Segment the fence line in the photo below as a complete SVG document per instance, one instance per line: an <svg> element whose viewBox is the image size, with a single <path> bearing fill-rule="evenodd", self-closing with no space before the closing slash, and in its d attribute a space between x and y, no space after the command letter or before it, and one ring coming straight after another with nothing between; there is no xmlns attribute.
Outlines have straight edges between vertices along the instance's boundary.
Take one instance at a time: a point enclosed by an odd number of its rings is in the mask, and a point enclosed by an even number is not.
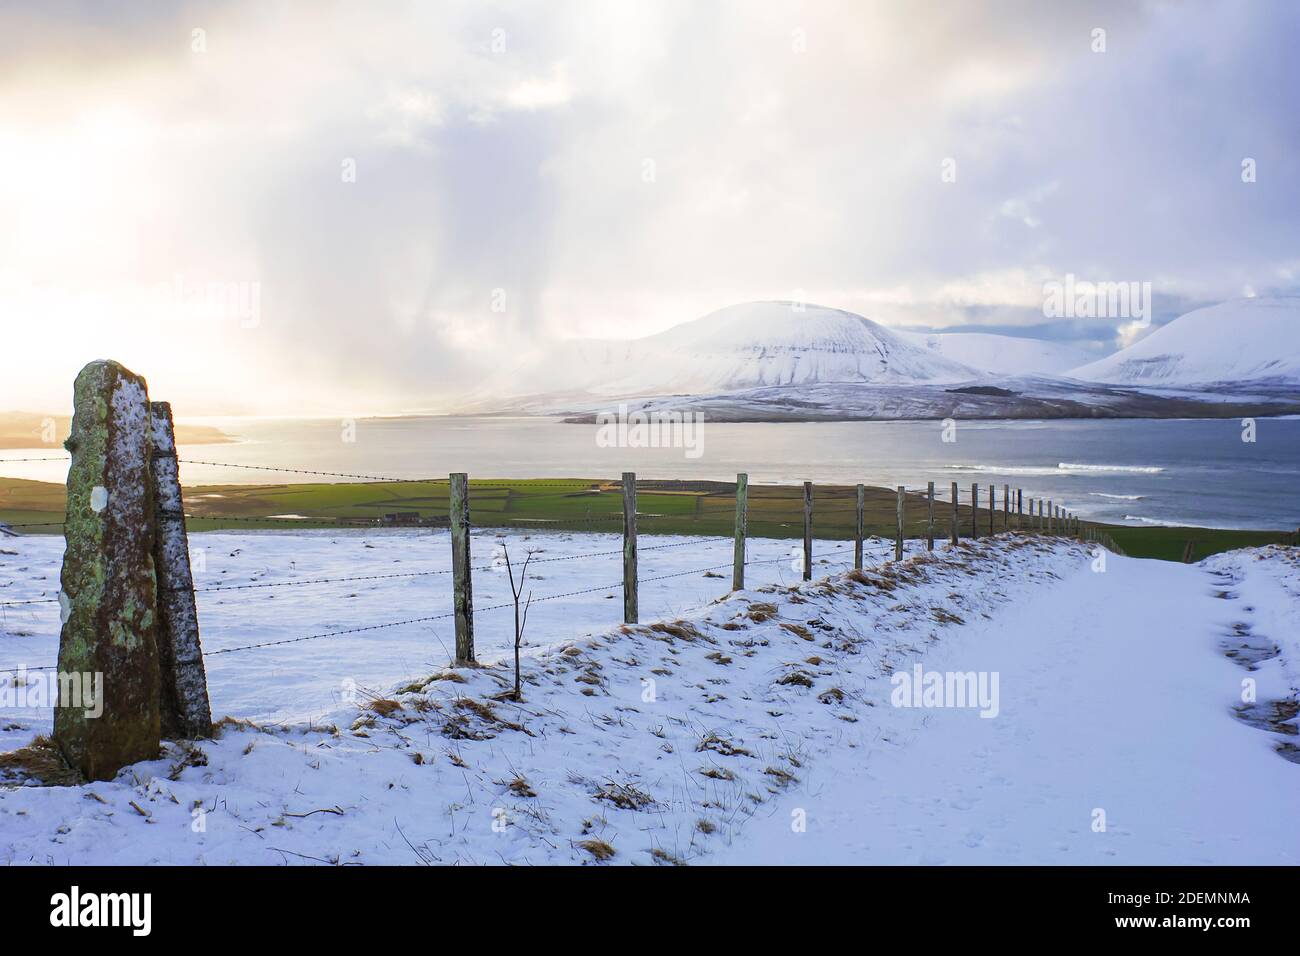
<svg viewBox="0 0 1300 956"><path fill-rule="evenodd" d="M237 652L300 643L308 641L453 618L455 610L441 613L379 624L360 626L315 634L203 651L204 658ZM597 593L613 591L622 586L623 581L598 586L531 598L533 603L537 603ZM641 583L655 582L732 567L732 561L720 564L639 579ZM54 670L58 665L19 665L15 667L0 669L0 673L10 673ZM751 566L790 561L788 554L780 557L745 561L746 566ZM514 602L505 602L475 609L476 614L511 608ZM826 553L830 555L846 553L849 548L838 548ZM577 555L553 560L574 560L594 555ZM495 570L492 565L478 570Z"/></svg>
<svg viewBox="0 0 1300 956"><path fill-rule="evenodd" d="M473 628L474 615L513 607L513 602L474 608L472 602L472 573L498 569L498 565L472 566L469 559L470 523L470 490L468 476L461 472L446 479L406 479L366 474L226 463L184 458L182 463L355 479L376 483L445 484L449 487L453 550L452 568L275 582L254 582L189 588L194 594L272 588L313 586L452 574L454 582L453 610L443 613L204 651L206 657L455 618L458 662L474 661ZM648 577L639 577L637 553L696 546L695 539L638 548L637 519L683 518L677 514L639 513L636 504L637 479L634 473L622 475L623 513L554 518L520 516L515 519L540 524L591 524L613 521L623 522L623 549L536 559L536 564L622 555L624 568L623 581L533 598L539 603L624 588L624 623L638 623L638 585L733 568L733 591L743 588L745 567L793 560L788 555L767 559L751 559L747 557L748 475L736 476L733 559L724 563ZM1070 530L1089 540L1110 540L1054 502L1030 498L1030 527L1045 531ZM803 482L802 579L812 578L814 525L814 484ZM297 518L233 516L202 516L176 511L175 517L216 522L279 523L293 525L354 520L336 516ZM865 485L858 484L856 491L853 551L854 568L863 568ZM907 486L897 485L894 560L902 559L908 500ZM927 550L933 550L935 490L932 481L926 487L925 541ZM572 480L541 483L530 482L530 487L603 489L614 482ZM970 491L970 537L980 537L980 496L977 482ZM951 542L961 540L957 482L951 483ZM995 534L996 488L988 486L988 533ZM58 603L58 597L0 602L0 608ZM1011 530L1010 485L1003 485L1003 529ZM1023 488L1016 490L1016 528L1023 527ZM63 521L4 525L9 528L63 526ZM1 672L53 670L57 665L21 666ZM833 556L851 550L845 546L826 553Z"/></svg>

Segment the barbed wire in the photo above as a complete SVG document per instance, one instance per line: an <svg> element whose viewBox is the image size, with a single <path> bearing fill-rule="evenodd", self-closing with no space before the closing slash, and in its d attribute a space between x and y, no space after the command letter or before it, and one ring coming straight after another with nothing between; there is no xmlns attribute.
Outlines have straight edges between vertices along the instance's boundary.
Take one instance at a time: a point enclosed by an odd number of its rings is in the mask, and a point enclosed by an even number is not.
<svg viewBox="0 0 1300 956"><path fill-rule="evenodd" d="M451 618L457 613L453 611L372 625L359 626L297 637L221 648L202 652L205 658L243 651L305 642ZM595 593L619 590L624 584L620 581L610 584L530 598L532 604ZM696 574L701 574L734 566L734 562L727 562L707 567L675 572L638 579L638 585ZM0 669L0 673L15 673L56 669L57 665L44 665L34 666L18 665L17 667ZM513 601L473 609L474 615L514 607ZM746 566L792 560L788 554L776 558L744 561ZM672 545L665 545L658 548L678 547L692 542L682 542ZM832 554L843 553L852 549L842 548L827 553ZM233 586L225 589L233 590L244 586ZM566 557L552 560L566 560L572 558ZM424 573L447 573L443 572L419 572Z"/></svg>
<svg viewBox="0 0 1300 956"><path fill-rule="evenodd" d="M354 478L381 483L446 483L449 479L424 478L414 479L353 473L333 472L299 468L229 463L195 459L177 459L179 463L238 469L313 475L318 476Z"/></svg>
<svg viewBox="0 0 1300 956"><path fill-rule="evenodd" d="M171 591L191 591L195 593L210 593L241 590L323 585L327 584L446 575L452 573L452 569L442 569L367 575L309 579L279 582L255 582L251 583L188 588L172 588ZM529 559L531 565L622 555L622 550ZM58 603L58 597L0 602L0 607L12 607L37 604ZM638 548L638 553L672 549L699 544L696 540ZM504 569L504 564L492 564L471 568L471 572L489 572Z"/></svg>

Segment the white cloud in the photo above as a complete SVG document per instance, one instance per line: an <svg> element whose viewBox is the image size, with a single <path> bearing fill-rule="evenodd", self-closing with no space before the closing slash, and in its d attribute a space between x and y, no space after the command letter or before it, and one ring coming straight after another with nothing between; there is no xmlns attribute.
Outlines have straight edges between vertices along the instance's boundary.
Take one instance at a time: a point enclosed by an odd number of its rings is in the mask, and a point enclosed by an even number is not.
<svg viewBox="0 0 1300 956"><path fill-rule="evenodd" d="M1040 306L1043 278L1075 275L1152 281L1157 293L1215 298L1300 281L1294 253L1298 135L1288 120L1287 10L1107 3L1087 10L1058 3L658 2L402 3L377 16L367 6L340 2L272 8L251 1L89 24L81 7L0 16L0 221L0 259L12 280L0 290L6 344L34 357L0 381L0 407L66 401L71 368L102 353L137 356L153 384L210 412L236 408L414 407L477 380L502 342L520 350L547 336L645 334L743 299L785 298L801 287L810 299L900 323L966 322L978 309L1009 323ZM180 276L196 281L261 282L266 316L255 332L133 307L130 293ZM1086 40L1098 17L1109 25L1110 52L1091 55ZM1240 183L1236 154L1260 156L1260 182ZM192 20L207 29L208 53L189 52ZM940 182L939 162L957 159L957 182ZM1190 73L1185 63L1209 57L1222 68ZM490 311L495 288L508 290L506 312ZM357 182L341 182L343 159L356 161Z"/></svg>

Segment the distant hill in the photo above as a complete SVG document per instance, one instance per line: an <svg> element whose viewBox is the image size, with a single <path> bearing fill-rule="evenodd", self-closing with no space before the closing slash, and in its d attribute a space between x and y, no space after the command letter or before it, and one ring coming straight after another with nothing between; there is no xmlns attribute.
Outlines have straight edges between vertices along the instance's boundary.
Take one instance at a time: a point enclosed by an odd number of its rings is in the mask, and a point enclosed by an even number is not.
<svg viewBox="0 0 1300 956"><path fill-rule="evenodd" d="M516 394L584 391L596 395L630 395L704 394L773 386L789 387L834 383L905 384L962 382L979 376L977 371L914 343L910 339L857 314L809 304L801 308L792 303L769 301L731 306L651 336L632 340L582 340L565 342L534 360L530 367L512 370L504 387Z"/></svg>
<svg viewBox="0 0 1300 956"><path fill-rule="evenodd" d="M1300 388L1300 297L1262 297L1233 300L1189 312L1165 325L1134 344L1106 358L1076 368L1067 374L1079 380L1158 388L1211 389L1221 385L1264 385Z"/></svg>
<svg viewBox="0 0 1300 956"><path fill-rule="evenodd" d="M924 333L900 331L897 335L935 354L987 373L1012 376L1061 374L1086 362L1090 356L1082 349L1066 344L1031 338L989 333L966 332Z"/></svg>
<svg viewBox="0 0 1300 956"><path fill-rule="evenodd" d="M52 415L28 412L0 412L0 449L35 449L46 448L62 452L62 443L69 436L71 417L66 415ZM189 425L179 423L175 426L177 441L181 444L218 444L235 440L213 426Z"/></svg>
<svg viewBox="0 0 1300 956"><path fill-rule="evenodd" d="M651 336L629 340L571 340L544 347L483 385L461 411L557 415L585 421L626 401L630 406L702 411L716 421L966 418L1225 417L1300 413L1297 300L1247 300L1186 315L1110 359L1084 364L1081 351L1059 343L987 333L919 333L893 330L855 313L810 304L770 301L733 305Z"/></svg>

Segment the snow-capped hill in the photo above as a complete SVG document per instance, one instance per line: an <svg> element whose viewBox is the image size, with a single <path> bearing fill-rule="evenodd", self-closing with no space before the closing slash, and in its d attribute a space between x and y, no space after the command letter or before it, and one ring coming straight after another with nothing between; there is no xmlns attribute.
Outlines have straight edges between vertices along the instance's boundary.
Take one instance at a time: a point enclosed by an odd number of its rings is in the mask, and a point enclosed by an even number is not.
<svg viewBox="0 0 1300 956"><path fill-rule="evenodd" d="M1069 375L1080 380L1153 387L1186 388L1224 383L1293 383L1300 388L1300 297L1262 297L1233 300L1189 312L1155 331L1142 340L1106 358L1074 369Z"/></svg>
<svg viewBox="0 0 1300 956"><path fill-rule="evenodd" d="M1073 346L1044 340L989 333L967 333L963 332L937 333L897 332L906 340L945 358L991 374L1012 376L1029 375L1057 375L1081 365L1089 359L1088 352Z"/></svg>
<svg viewBox="0 0 1300 956"><path fill-rule="evenodd" d="M957 382L977 377L977 371L943 356L928 353L899 334L855 313L808 304L775 301L750 303L729 307L647 338L644 342L652 350L677 353L676 361L687 363L671 375L682 384L698 382L700 388L712 390L841 382L886 383Z"/></svg>
<svg viewBox="0 0 1300 956"><path fill-rule="evenodd" d="M1294 299L1271 309L1253 300L1231 304L1251 319L1233 332L1222 318L1211 331L1192 329L1176 358L1157 344L1174 336L1175 325L1196 325L1195 312L1113 358L1084 365L1067 345L986 333L923 334L892 330L856 314L820 306L768 301L732 306L650 336L628 340L588 339L563 341L540 347L483 384L457 411L465 413L502 412L559 416L583 422L627 402L630 407L676 412L694 409L714 421L770 421L1120 417L1232 417L1300 413L1300 379ZM1110 378L1106 366L1129 354L1154 349L1158 356L1139 365L1138 371L1172 367L1182 374L1175 378ZM1249 395L1222 385L1197 389L1196 383L1221 383L1235 376L1249 381ZM1276 354L1266 354L1269 341L1276 342Z"/></svg>
<svg viewBox="0 0 1300 956"><path fill-rule="evenodd" d="M782 302L756 302L728 307L639 340L573 340L534 361L532 368L511 373L510 389L515 394L586 392L603 396L624 395L711 394L745 389L842 383L879 384L938 384L968 381L981 377L978 371L918 346L905 337L857 314L823 307Z"/></svg>

